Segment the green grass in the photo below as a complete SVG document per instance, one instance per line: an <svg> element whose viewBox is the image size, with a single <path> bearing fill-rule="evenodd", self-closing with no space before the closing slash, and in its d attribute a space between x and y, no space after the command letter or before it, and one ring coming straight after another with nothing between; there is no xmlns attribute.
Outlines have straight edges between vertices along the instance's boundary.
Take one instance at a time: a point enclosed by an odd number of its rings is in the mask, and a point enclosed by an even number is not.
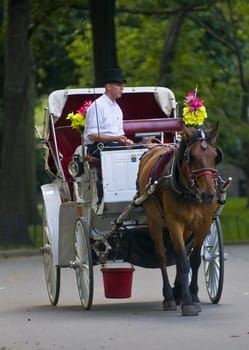
<svg viewBox="0 0 249 350"><path fill-rule="evenodd" d="M249 208L246 208L247 198L228 198L225 205L220 217L223 237L225 243L236 242L244 241L249 242ZM35 226L30 226L29 228L30 236L34 245L34 247L39 248L42 246L42 225L37 225Z"/></svg>
<svg viewBox="0 0 249 350"><path fill-rule="evenodd" d="M247 199L245 198L228 198L225 205L220 217L223 237L224 243L239 242L249 242L249 208L246 207ZM32 241L32 246L22 248L35 248L39 249L42 245L42 225L37 225L29 225L29 231L30 237ZM5 248L0 246L0 250ZM11 248L17 248L13 247ZM18 248L22 247L17 247Z"/></svg>
<svg viewBox="0 0 249 350"><path fill-rule="evenodd" d="M232 242L249 241L249 208L246 207L247 202L247 198L228 198L225 205L220 217L221 221L223 236L224 242Z"/></svg>
<svg viewBox="0 0 249 350"><path fill-rule="evenodd" d="M33 247L39 249L42 245L42 225L38 225L40 224L36 225L29 225L29 229L28 227L30 237L33 243Z"/></svg>

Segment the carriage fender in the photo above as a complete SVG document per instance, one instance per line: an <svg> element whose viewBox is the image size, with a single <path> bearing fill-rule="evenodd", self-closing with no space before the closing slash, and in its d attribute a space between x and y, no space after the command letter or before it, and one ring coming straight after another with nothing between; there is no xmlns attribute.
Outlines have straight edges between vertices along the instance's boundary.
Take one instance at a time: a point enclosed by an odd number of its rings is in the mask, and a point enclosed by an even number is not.
<svg viewBox="0 0 249 350"><path fill-rule="evenodd" d="M75 258L75 237L74 239L75 225L76 221L79 216L79 210L77 202L70 201L61 203L60 207L59 216L59 226L58 249L58 265L62 267L68 267Z"/></svg>
<svg viewBox="0 0 249 350"><path fill-rule="evenodd" d="M49 240L50 240L54 259L55 265L58 265L58 252L59 230L59 214L60 210L61 200L60 192L58 187L55 183L46 184L41 186L41 190L44 204L44 209L46 214L47 220Z"/></svg>

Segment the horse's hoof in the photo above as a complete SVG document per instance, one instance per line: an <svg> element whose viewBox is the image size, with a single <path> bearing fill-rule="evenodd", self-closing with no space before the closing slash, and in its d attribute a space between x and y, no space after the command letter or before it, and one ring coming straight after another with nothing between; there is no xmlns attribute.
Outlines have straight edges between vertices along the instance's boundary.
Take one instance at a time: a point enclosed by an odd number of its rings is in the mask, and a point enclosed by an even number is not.
<svg viewBox="0 0 249 350"><path fill-rule="evenodd" d="M199 315L199 311L198 310L194 304L190 305L183 305L182 308L182 316L197 316Z"/></svg>
<svg viewBox="0 0 249 350"><path fill-rule="evenodd" d="M177 306L180 306L182 303L182 299L180 298L175 298L175 302Z"/></svg>
<svg viewBox="0 0 249 350"><path fill-rule="evenodd" d="M166 301L166 299L163 303L163 310L166 311L173 311L177 310L176 304L174 300L172 300Z"/></svg>
<svg viewBox="0 0 249 350"><path fill-rule="evenodd" d="M195 307L198 311L199 312L203 311L202 310L201 307L201 303L199 302L193 302L193 303Z"/></svg>

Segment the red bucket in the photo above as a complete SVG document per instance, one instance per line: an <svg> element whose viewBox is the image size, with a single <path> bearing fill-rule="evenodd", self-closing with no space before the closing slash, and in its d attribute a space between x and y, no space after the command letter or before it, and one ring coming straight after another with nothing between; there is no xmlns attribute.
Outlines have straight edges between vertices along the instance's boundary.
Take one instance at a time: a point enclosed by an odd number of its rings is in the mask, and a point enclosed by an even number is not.
<svg viewBox="0 0 249 350"><path fill-rule="evenodd" d="M101 270L103 274L104 285L105 297L108 298L131 298L132 282L133 273L135 269L133 267L127 268L102 268Z"/></svg>

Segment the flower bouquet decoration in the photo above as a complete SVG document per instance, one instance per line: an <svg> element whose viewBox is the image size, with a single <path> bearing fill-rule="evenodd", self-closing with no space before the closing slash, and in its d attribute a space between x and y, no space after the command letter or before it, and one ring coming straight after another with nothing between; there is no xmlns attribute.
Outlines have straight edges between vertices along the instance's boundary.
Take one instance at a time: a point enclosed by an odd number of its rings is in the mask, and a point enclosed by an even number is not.
<svg viewBox="0 0 249 350"><path fill-rule="evenodd" d="M72 112L67 115L66 119L68 119L71 121L71 125L73 129L75 129L81 133L83 133L86 121L86 114L87 110L90 106L92 103L92 101L90 100L86 100L83 104L77 111L76 113Z"/></svg>
<svg viewBox="0 0 249 350"><path fill-rule="evenodd" d="M207 118L207 114L206 109L204 105L204 101L202 99L198 99L197 96L197 86L194 92L189 92L185 98L183 112L183 121L186 126L199 126L203 124L205 119Z"/></svg>

